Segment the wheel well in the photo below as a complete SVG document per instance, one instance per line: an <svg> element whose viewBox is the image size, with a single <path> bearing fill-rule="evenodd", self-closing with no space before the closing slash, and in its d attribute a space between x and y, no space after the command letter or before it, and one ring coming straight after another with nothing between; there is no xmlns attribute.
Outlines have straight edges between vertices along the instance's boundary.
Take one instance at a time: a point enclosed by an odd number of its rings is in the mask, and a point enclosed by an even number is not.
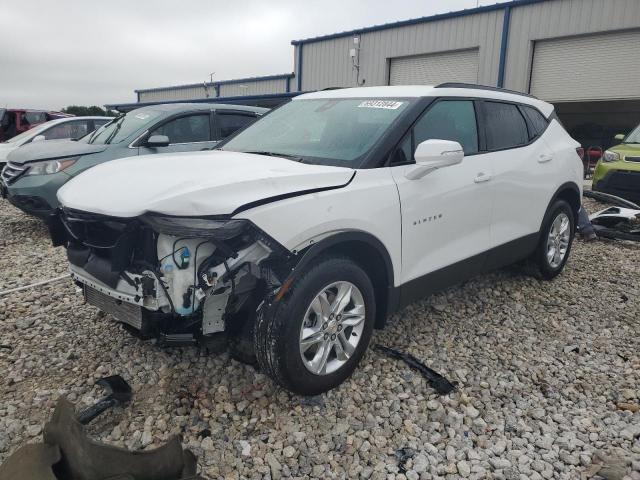
<svg viewBox="0 0 640 480"><path fill-rule="evenodd" d="M387 269L388 268L382 255L375 247L365 241L353 240L338 243L327 248L323 253L333 254L345 256L351 259L355 262L367 273L373 284L376 302L376 311L375 328L383 328L385 324L389 305L389 284L389 279L393 277Z"/></svg>
<svg viewBox="0 0 640 480"><path fill-rule="evenodd" d="M555 196L554 200L558 199L562 199L566 201L571 207L574 214L574 218L577 223L578 213L581 206L581 201L579 191L573 187L568 186L561 189Z"/></svg>

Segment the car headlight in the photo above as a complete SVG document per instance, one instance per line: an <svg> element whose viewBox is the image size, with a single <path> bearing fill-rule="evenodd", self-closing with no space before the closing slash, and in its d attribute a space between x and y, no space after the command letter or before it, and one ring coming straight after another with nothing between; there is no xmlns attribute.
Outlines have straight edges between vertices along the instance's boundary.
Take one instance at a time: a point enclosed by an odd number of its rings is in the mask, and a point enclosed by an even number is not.
<svg viewBox="0 0 640 480"><path fill-rule="evenodd" d="M601 159L605 162L612 162L619 161L620 159L620 154L616 152L607 150L608 151L605 151Z"/></svg>
<svg viewBox="0 0 640 480"><path fill-rule="evenodd" d="M66 158L28 163L27 166L29 167L25 175L48 175L60 172L72 166L77 161L79 157L70 157Z"/></svg>
<svg viewBox="0 0 640 480"><path fill-rule="evenodd" d="M241 234L250 223L246 220L239 219L229 220L220 220L203 218L187 217L173 217L157 215L145 215L140 219L158 233L175 236L189 238L211 238L224 241L234 238Z"/></svg>

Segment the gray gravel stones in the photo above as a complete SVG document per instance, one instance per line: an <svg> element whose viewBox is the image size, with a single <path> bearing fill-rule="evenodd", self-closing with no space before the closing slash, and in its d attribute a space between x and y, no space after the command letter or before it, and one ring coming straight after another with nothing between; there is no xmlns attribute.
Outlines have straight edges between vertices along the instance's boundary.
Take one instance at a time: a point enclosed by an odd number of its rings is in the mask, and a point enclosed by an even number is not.
<svg viewBox="0 0 640 480"><path fill-rule="evenodd" d="M120 373L134 386L134 401L124 409L116 409L98 418L88 431L98 440L134 449L155 448L173 434L182 434L185 445L197 454L203 475L210 478L261 478L482 479L578 479L587 474L608 478L637 478L640 473L640 412L616 407L640 404L640 245L606 240L587 244L577 240L565 273L553 282L541 282L514 267L486 275L411 306L394 316L388 329L375 333L374 342L408 351L450 379L461 382L457 393L438 398L424 379L401 363L370 350L352 378L335 391L310 399L295 397L275 387L266 376L229 358L227 354L213 355L196 348L161 349L153 342L142 342L84 303L69 279L0 298L0 346L0 382L0 462L23 444L41 439L41 425L48 419L57 398L63 394L81 406L92 402L103 394L93 383L101 376ZM0 291L64 274L67 268L64 251L50 247L44 226L0 200ZM398 450L412 453L400 465Z"/></svg>

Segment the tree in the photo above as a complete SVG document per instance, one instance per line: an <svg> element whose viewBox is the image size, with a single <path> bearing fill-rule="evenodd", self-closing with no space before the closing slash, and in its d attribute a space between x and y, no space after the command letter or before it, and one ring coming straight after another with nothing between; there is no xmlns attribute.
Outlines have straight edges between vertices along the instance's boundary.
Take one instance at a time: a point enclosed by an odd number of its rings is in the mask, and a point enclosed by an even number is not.
<svg viewBox="0 0 640 480"><path fill-rule="evenodd" d="M60 111L77 116L116 116L117 112L109 110L105 110L100 107L94 105L89 107L72 105L64 108Z"/></svg>

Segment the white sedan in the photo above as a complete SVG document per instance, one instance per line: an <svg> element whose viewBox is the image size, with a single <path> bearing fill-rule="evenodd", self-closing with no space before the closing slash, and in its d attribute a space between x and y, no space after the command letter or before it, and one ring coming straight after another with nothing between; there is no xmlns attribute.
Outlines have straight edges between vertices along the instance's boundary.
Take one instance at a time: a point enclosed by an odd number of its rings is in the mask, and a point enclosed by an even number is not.
<svg viewBox="0 0 640 480"><path fill-rule="evenodd" d="M9 153L23 145L33 142L49 140L66 139L77 139L82 137L114 119L112 117L94 116L87 116L85 117L71 117L52 120L41 124L6 141L0 143L0 170L3 168Z"/></svg>

